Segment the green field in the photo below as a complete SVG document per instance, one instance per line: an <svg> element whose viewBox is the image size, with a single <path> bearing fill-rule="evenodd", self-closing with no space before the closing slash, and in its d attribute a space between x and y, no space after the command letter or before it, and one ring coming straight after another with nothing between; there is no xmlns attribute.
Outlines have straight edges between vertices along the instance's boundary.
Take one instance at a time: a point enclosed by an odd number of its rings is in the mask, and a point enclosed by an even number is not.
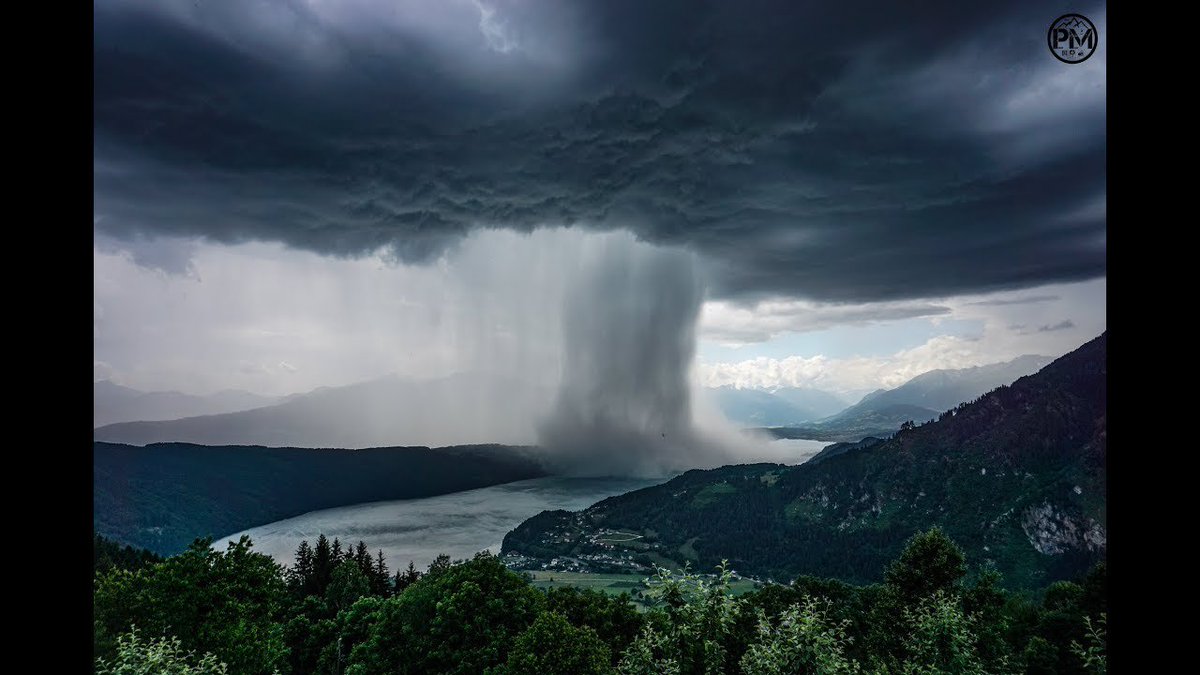
<svg viewBox="0 0 1200 675"><path fill-rule="evenodd" d="M634 596L635 591L643 592L648 589L644 582L648 575L640 574L603 574L551 571L542 570L528 570L523 572L532 577L532 585L537 588L572 587L593 589L615 596L623 592ZM730 585L730 591L736 596L755 590L756 586L755 582L745 579L734 579ZM633 597L635 604L644 607L637 597Z"/></svg>
<svg viewBox="0 0 1200 675"><path fill-rule="evenodd" d="M633 574L600 574L535 570L524 572L532 576L534 586L540 588L549 588L563 586L571 586L581 588L589 588L613 595L617 595L623 592L632 594L634 589L646 590L643 581L647 575Z"/></svg>
<svg viewBox="0 0 1200 675"><path fill-rule="evenodd" d="M617 531L602 537L597 537L596 541L603 543L624 543L636 540L637 539L642 538L642 535L634 533L622 532Z"/></svg>

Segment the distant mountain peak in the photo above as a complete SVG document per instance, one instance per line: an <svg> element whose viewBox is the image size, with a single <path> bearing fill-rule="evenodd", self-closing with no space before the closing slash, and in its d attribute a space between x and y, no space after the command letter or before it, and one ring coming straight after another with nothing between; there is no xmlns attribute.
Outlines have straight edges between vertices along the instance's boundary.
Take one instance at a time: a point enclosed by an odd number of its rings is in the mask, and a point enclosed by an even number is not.
<svg viewBox="0 0 1200 675"><path fill-rule="evenodd" d="M276 397L263 396L240 390L226 390L207 395L186 394L176 391L143 391L124 386L107 379L93 382L94 427L124 422L172 420L187 417L225 413L256 408L278 402Z"/></svg>
<svg viewBox="0 0 1200 675"><path fill-rule="evenodd" d="M936 418L940 413L972 400L1000 386L1010 384L1020 378L1038 371L1053 360L1048 356L1024 355L1008 361L959 369L935 369L916 376L894 389L880 389L866 395L857 403L827 417L797 425L777 425L793 428L773 430L778 437L854 442L869 436L890 436L905 422L921 422Z"/></svg>

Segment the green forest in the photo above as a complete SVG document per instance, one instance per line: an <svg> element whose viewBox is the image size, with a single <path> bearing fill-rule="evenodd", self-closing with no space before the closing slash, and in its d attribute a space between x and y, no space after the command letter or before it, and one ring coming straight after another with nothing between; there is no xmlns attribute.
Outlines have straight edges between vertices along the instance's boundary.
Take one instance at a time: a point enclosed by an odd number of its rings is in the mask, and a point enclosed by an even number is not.
<svg viewBox="0 0 1200 675"><path fill-rule="evenodd" d="M913 535L882 571L882 581L865 586L805 575L735 597L730 588L732 574L724 565L712 570L657 570L638 606L631 597L571 588L539 589L487 552L456 562L443 555L425 570L391 570L382 552L321 537L314 543L303 542L287 568L255 550L247 536L220 551L201 538L180 554L165 558L96 536L94 547L94 652L96 673L265 674L473 673L546 675L744 673L748 675L819 673L1104 673L1107 579L1103 561L1073 581L1059 581L1037 590L1007 591L994 567L973 563L944 531L934 528Z"/></svg>
<svg viewBox="0 0 1200 675"><path fill-rule="evenodd" d="M316 510L365 502L428 497L543 476L547 473L533 448L490 444L441 447L388 447L357 449L242 446L208 446L185 443L155 443L144 447L93 441L93 531L165 555L182 552L198 535L220 536Z"/></svg>

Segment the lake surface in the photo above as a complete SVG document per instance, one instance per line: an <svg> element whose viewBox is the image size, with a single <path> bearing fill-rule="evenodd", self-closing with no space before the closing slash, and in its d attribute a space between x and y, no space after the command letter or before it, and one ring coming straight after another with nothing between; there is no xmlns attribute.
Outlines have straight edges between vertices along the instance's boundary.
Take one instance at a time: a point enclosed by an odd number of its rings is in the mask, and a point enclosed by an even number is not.
<svg viewBox="0 0 1200 675"><path fill-rule="evenodd" d="M311 545L322 532L331 540L337 536L344 545L365 541L374 555L381 548L391 570L407 567L410 560L422 571L441 553L449 554L452 559L467 558L484 549L498 553L504 535L526 519L544 510L581 510L605 498L664 481L622 478L578 478L546 477L426 498L378 502L321 510L254 528L219 539L217 543L249 534L256 550L271 555L278 562L290 565L300 541L307 539Z"/></svg>
<svg viewBox="0 0 1200 675"><path fill-rule="evenodd" d="M790 464L798 464L806 461L829 445L834 443L830 441L803 439L779 439L771 442L772 448L786 449L786 457L775 461Z"/></svg>
<svg viewBox="0 0 1200 675"><path fill-rule="evenodd" d="M422 571L440 554L445 553L453 559L467 558L482 550L499 551L503 537L523 521L544 510L581 510L605 498L663 482L667 479L545 477L427 498L367 503L316 511L254 528L215 540L217 545L248 533L256 550L272 556L278 562L289 565L293 562L295 550L303 539L313 544L322 532L330 539L339 538L345 547L364 540L373 554L382 549L390 569L405 568L410 560ZM771 451L778 456L756 460L799 464L831 443L824 441L786 439L771 442Z"/></svg>

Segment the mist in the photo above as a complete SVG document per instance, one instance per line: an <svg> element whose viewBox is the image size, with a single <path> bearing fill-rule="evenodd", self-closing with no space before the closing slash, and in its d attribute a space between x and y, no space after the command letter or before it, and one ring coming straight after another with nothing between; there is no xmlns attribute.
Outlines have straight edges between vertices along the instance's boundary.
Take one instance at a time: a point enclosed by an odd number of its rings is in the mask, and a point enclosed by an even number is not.
<svg viewBox="0 0 1200 675"><path fill-rule="evenodd" d="M695 352L696 327L705 290L692 252L644 245L622 232L600 236L582 251L578 272L569 280L563 308L563 368L555 407L540 429L539 443L551 451L552 460L561 472L578 475L654 475L724 458L727 450L700 437L694 424L689 375Z"/></svg>
<svg viewBox="0 0 1200 675"><path fill-rule="evenodd" d="M707 295L703 263L687 248L650 245L626 231L598 232L549 227L525 234L502 230L478 231L432 265L406 265L383 259L325 259L315 268L312 254L256 244L251 255L269 262L250 268L242 264L247 248L195 244L188 275L172 276L103 250L96 253L96 354L119 382L144 389L178 388L178 381L209 382L213 388L235 387L284 394L283 386L333 386L254 411L103 429L97 439L136 443L167 441L342 447L484 443L537 444L547 448L554 471L577 476L650 476L766 456L770 445L739 432L696 395L693 373L700 308ZM169 373L175 381L138 381L140 372ZM172 371L184 352L195 372ZM163 308L152 317L128 314L142 306ZM109 300L108 289L120 292L121 303ZM129 289L139 289L146 297L129 298Z"/></svg>

